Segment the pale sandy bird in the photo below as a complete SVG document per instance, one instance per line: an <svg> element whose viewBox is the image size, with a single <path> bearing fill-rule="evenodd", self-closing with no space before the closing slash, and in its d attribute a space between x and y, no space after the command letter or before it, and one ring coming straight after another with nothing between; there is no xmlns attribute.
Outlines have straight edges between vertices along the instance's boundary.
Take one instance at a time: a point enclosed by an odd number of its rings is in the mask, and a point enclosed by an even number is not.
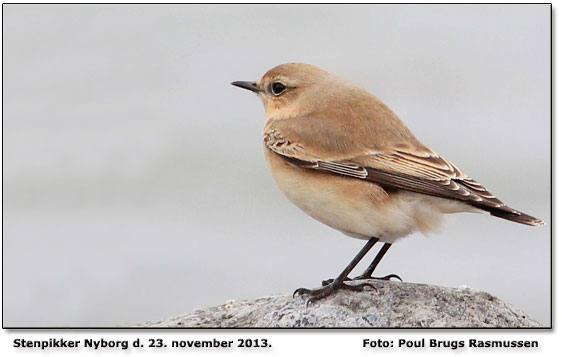
<svg viewBox="0 0 562 357"><path fill-rule="evenodd" d="M312 217L349 236L368 240L367 244L336 279L323 282L323 287L314 290L298 289L295 293L312 295L309 302L324 298L337 289L361 290L369 283L352 286L344 283L349 273L378 240L385 243L368 269L355 279L371 278L375 268L395 240L417 231L427 233L436 229L444 213L469 212L488 212L494 216L532 226L544 225L543 221L508 207L480 184L468 176L450 162L419 142L399 118L379 99L365 90L312 65L289 63L274 67L255 83L238 81L231 84L255 92L264 103L267 119L264 131L265 155L273 176L279 187L292 202ZM397 277L393 274L381 279Z"/></svg>

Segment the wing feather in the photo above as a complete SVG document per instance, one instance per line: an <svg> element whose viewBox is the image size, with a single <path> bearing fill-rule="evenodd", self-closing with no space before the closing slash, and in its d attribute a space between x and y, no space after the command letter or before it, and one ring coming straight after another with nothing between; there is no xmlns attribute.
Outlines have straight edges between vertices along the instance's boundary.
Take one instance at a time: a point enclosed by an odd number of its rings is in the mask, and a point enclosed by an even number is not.
<svg viewBox="0 0 562 357"><path fill-rule="evenodd" d="M429 149L418 146L411 148L406 145L401 145L400 149L379 151L364 150L362 154L352 154L343 160L339 159L327 160L313 150L308 150L303 143L298 143L291 140L277 130L270 129L265 132L264 143L266 147L279 155L293 165L304 168L317 170L352 178L370 181L385 187L396 188L448 199L458 200L487 211L496 216L528 225L543 225L542 221L522 213L507 206L479 183L465 174L453 164Z"/></svg>

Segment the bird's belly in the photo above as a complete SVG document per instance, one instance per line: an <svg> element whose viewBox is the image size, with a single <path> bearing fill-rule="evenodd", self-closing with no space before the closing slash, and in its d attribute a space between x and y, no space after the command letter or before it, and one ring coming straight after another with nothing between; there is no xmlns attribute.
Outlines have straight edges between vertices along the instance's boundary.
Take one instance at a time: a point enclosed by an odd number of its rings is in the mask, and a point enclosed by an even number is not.
<svg viewBox="0 0 562 357"><path fill-rule="evenodd" d="M416 231L429 232L438 228L443 213L459 212L465 210L465 205L451 201L405 191L386 192L382 187L370 182L328 174L310 169L299 168L291 165L277 155L266 149L266 156L275 180L280 188L293 203L313 218L352 237L364 239L376 237L385 242L391 243Z"/></svg>

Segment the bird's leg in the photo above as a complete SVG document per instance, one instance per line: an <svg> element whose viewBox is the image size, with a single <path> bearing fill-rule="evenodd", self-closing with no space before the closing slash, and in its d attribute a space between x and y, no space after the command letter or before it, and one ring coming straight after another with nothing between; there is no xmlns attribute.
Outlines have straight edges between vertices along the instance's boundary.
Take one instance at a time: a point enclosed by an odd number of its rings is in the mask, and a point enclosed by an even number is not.
<svg viewBox="0 0 562 357"><path fill-rule="evenodd" d="M348 275L379 239L373 236L342 272L338 277L328 284L320 288L309 290L311 289L300 288L294 291L293 296L298 295L307 294L312 296L307 302L307 306L312 302L325 298L338 289L343 289L357 291L363 290L365 286L370 286L374 288L374 286L368 283L365 283L357 285L346 285L344 282Z"/></svg>
<svg viewBox="0 0 562 357"><path fill-rule="evenodd" d="M391 278L395 278L401 281L403 280L396 274L390 274L383 277L373 277L372 274L377 266L379 264L383 257L389 249L392 243L385 243L372 262L366 270L360 275L352 279L347 278L346 280L359 280L366 279L387 280L391 280ZM333 282L333 279L322 281L322 285L325 286Z"/></svg>
<svg viewBox="0 0 562 357"><path fill-rule="evenodd" d="M364 272L360 275L354 278L353 280L368 279L386 280L390 280L391 278L395 278L401 281L403 280L397 275L395 274L390 274L383 277L373 277L372 274L377 266L379 264L383 257L389 249L392 243L385 243L372 262Z"/></svg>

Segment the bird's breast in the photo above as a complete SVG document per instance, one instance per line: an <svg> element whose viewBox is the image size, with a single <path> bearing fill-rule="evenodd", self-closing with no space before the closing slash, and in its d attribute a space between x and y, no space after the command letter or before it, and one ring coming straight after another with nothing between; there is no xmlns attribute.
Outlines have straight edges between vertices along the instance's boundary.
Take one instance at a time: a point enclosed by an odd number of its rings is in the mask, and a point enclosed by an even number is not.
<svg viewBox="0 0 562 357"><path fill-rule="evenodd" d="M382 187L369 182L345 178L309 169L298 168L290 164L277 154L266 148L265 152L267 161L275 181L290 201L312 217L329 226L353 237L367 239L372 236L377 236L382 239L396 235L395 231L391 234L388 230L392 223L383 221L392 220L393 213L388 205L392 200Z"/></svg>

